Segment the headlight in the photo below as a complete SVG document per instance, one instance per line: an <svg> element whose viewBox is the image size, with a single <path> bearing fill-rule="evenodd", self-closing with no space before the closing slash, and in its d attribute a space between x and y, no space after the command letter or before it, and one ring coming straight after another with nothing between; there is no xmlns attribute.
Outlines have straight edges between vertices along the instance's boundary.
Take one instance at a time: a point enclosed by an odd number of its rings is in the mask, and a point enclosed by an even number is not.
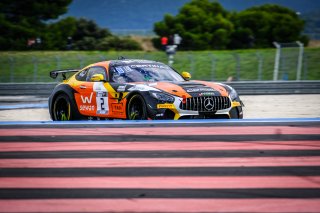
<svg viewBox="0 0 320 213"><path fill-rule="evenodd" d="M231 89L231 91L229 95L232 101L238 98L238 94L237 93L234 89L230 87Z"/></svg>
<svg viewBox="0 0 320 213"><path fill-rule="evenodd" d="M160 92L150 92L151 96L162 102L173 103L174 101L174 97L171 96Z"/></svg>

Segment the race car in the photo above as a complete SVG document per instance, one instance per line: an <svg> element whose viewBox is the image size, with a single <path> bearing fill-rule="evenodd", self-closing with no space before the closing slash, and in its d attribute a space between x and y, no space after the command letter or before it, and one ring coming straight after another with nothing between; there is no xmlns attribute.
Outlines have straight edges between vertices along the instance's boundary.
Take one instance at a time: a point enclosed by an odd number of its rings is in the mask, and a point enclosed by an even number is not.
<svg viewBox="0 0 320 213"><path fill-rule="evenodd" d="M55 121L76 120L126 119L130 120L193 119L231 118L238 119L243 118L242 103L236 91L231 87L226 84L203 81L190 80L191 76L188 72L179 73L168 65L159 62L147 60L129 59L119 59L115 60L105 61L92 64L80 70L74 69L50 71L50 76L55 79L60 73L63 77L63 82L56 86L49 98L49 110L51 118ZM68 73L74 74L67 78Z"/></svg>

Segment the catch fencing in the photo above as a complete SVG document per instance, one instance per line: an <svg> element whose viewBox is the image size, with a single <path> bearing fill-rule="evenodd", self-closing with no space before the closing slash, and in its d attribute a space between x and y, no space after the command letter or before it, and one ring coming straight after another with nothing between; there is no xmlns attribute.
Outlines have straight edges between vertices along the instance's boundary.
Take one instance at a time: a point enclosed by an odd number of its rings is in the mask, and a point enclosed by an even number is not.
<svg viewBox="0 0 320 213"><path fill-rule="evenodd" d="M173 68L180 72L187 71L191 73L193 79L216 81L268 81L273 80L273 76L275 59L275 50L273 49L258 51L254 50L234 51L179 51L175 54L174 59ZM28 52L22 53L6 52L0 53L0 83L56 82L49 77L49 71L59 69L67 69L72 68L80 69L89 64L100 61L116 59L121 55L127 58L144 59L153 60L168 63L168 56L163 52L103 52L87 52L66 51L62 52ZM303 54L301 80L320 80L320 57L319 50L307 49ZM285 75L279 76L278 80L296 80L296 69L285 66ZM287 64L297 64L297 57L285 59Z"/></svg>

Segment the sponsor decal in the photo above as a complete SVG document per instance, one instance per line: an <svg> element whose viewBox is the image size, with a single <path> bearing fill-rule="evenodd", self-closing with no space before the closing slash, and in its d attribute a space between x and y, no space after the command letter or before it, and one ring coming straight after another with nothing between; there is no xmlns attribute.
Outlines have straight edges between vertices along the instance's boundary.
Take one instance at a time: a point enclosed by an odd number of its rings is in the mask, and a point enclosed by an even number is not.
<svg viewBox="0 0 320 213"><path fill-rule="evenodd" d="M95 111L95 106L93 105L80 105L80 111Z"/></svg>
<svg viewBox="0 0 320 213"><path fill-rule="evenodd" d="M115 67L117 73L120 75L124 73L125 73L125 71L123 67Z"/></svg>
<svg viewBox="0 0 320 213"><path fill-rule="evenodd" d="M175 108L174 104L157 104L157 108L159 109L163 108L170 109L174 109Z"/></svg>
<svg viewBox="0 0 320 213"><path fill-rule="evenodd" d="M113 102L112 107L113 112L123 112L123 104L120 104L114 103Z"/></svg>
<svg viewBox="0 0 320 213"><path fill-rule="evenodd" d="M118 86L117 91L118 92L124 92L126 88L126 85L122 86Z"/></svg>
<svg viewBox="0 0 320 213"><path fill-rule="evenodd" d="M108 96L107 92L97 92L97 97L108 97Z"/></svg>
<svg viewBox="0 0 320 213"><path fill-rule="evenodd" d="M205 93L200 93L199 96L213 96L216 94L212 92L203 92Z"/></svg>
<svg viewBox="0 0 320 213"><path fill-rule="evenodd" d="M146 60L135 60L137 59L133 60L127 59L126 60L122 60L122 62L127 64L132 63L150 63L150 61Z"/></svg>
<svg viewBox="0 0 320 213"><path fill-rule="evenodd" d="M154 68L165 69L168 67L166 66L155 64L137 64L135 65L130 65L130 67L134 69L135 68Z"/></svg>
<svg viewBox="0 0 320 213"><path fill-rule="evenodd" d="M134 70L132 69L128 66L125 66L124 69L126 70L127 74L128 72L132 72Z"/></svg>
<svg viewBox="0 0 320 213"><path fill-rule="evenodd" d="M189 93L190 92L214 92L215 90L211 88L194 88L192 89L188 89L185 91Z"/></svg>
<svg viewBox="0 0 320 213"><path fill-rule="evenodd" d="M91 104L92 100L93 91L92 93L91 91L90 97L84 96L81 95L81 97L82 103L86 104L88 104L86 103Z"/></svg>

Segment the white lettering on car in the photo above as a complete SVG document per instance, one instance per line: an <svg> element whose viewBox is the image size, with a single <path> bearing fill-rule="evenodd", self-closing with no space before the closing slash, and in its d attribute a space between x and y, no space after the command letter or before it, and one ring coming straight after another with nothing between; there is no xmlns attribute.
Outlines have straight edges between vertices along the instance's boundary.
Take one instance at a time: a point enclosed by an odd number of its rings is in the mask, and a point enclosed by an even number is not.
<svg viewBox="0 0 320 213"><path fill-rule="evenodd" d="M81 94L81 97L82 103L87 104L85 103L91 104L92 98L93 93L91 91L90 98L86 96L82 96Z"/></svg>
<svg viewBox="0 0 320 213"><path fill-rule="evenodd" d="M214 92L215 90L211 88L194 88L192 89L188 89L185 91L190 92Z"/></svg>
<svg viewBox="0 0 320 213"><path fill-rule="evenodd" d="M95 111L95 106L93 105L80 105L80 111Z"/></svg>

